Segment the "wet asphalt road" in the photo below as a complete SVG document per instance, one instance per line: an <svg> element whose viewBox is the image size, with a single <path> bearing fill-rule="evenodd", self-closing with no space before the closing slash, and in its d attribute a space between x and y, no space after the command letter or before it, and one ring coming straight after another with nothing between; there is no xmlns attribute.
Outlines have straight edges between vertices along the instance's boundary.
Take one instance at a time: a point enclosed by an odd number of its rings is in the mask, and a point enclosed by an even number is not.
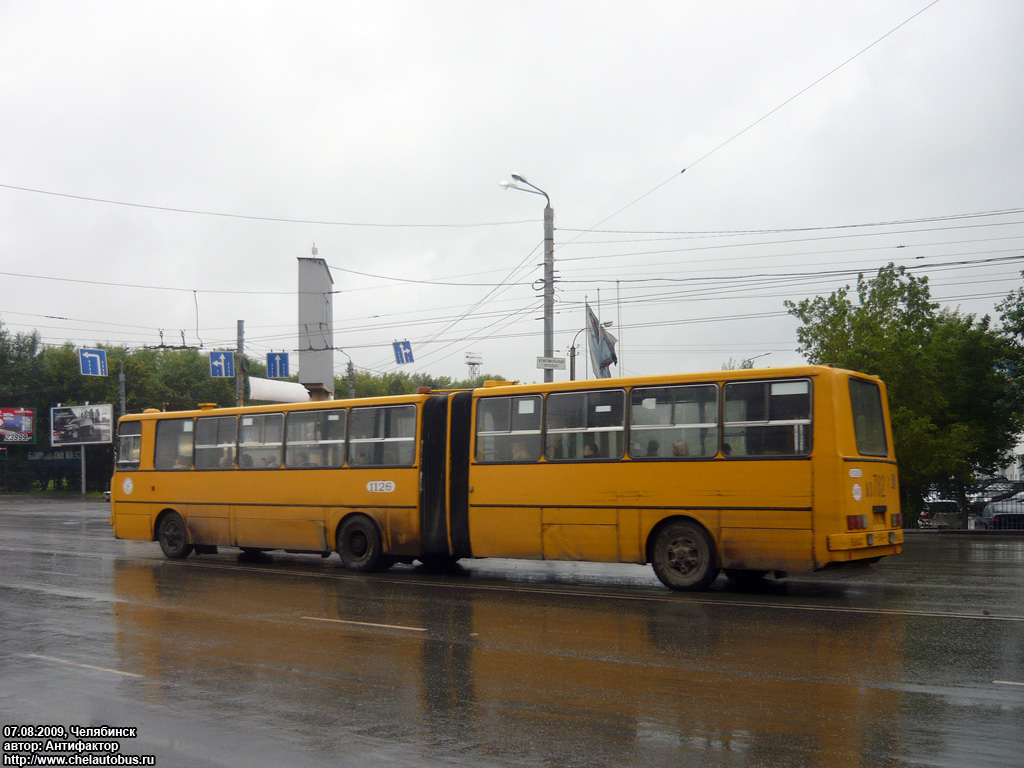
<svg viewBox="0 0 1024 768"><path fill-rule="evenodd" d="M124 755L154 755L158 766L821 766L947 766L959 768L1024 765L1024 537L924 532L910 534L904 555L843 577L818 574L741 592L721 578L707 594L673 594L660 586L648 567L474 560L452 575L405 567L367 577L348 573L335 557L278 555L264 561L245 561L234 550L171 563L154 543L115 541L103 502L0 497L0 711L3 724L137 727L137 736L118 741Z"/></svg>

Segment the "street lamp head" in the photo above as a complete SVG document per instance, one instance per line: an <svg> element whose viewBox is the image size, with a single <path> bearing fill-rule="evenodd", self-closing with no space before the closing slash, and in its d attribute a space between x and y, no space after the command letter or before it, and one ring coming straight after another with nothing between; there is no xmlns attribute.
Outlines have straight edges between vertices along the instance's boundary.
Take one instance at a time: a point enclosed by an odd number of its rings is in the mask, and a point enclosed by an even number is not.
<svg viewBox="0 0 1024 768"><path fill-rule="evenodd" d="M537 194L545 197L548 209L550 206L550 199L546 192L528 181L522 176L518 174L511 174L512 181L501 181L500 184L504 189L515 189L533 194Z"/></svg>

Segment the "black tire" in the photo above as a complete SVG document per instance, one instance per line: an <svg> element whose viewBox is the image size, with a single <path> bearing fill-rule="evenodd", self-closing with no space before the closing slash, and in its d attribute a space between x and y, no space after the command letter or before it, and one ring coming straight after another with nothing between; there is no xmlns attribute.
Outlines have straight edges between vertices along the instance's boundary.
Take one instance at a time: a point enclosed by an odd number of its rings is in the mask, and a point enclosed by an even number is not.
<svg viewBox="0 0 1024 768"><path fill-rule="evenodd" d="M720 571L713 542L705 530L691 521L678 521L666 525L657 535L653 545L651 561L655 573L661 582L670 589L682 591L697 591L705 589L716 579Z"/></svg>
<svg viewBox="0 0 1024 768"><path fill-rule="evenodd" d="M168 559L184 559L193 551L193 546L188 540L188 533L186 525L181 516L175 512L170 512L162 517L159 524L157 537L163 552Z"/></svg>
<svg viewBox="0 0 1024 768"><path fill-rule="evenodd" d="M384 569L386 561L384 557L381 536L376 524L369 518L362 514L347 518L339 527L337 535L337 550L345 567L356 572L370 572Z"/></svg>

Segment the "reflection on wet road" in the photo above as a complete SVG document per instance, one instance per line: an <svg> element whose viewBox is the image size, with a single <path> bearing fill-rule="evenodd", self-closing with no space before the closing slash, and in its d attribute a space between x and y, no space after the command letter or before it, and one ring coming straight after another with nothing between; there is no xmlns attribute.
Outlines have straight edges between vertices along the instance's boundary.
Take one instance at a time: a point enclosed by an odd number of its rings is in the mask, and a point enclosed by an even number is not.
<svg viewBox="0 0 1024 768"><path fill-rule="evenodd" d="M687 596L662 589L647 567L477 560L448 575L407 567L367 577L346 572L335 559L286 555L249 562L233 553L164 561L156 544L112 540L103 504L0 502L0 662L4 723L47 722L135 726L140 736L122 748L128 754L156 754L158 765L637 766L1017 766L1024 741L1024 540L923 534L909 537L905 555L842 578L824 574L741 592L721 579L709 593Z"/></svg>

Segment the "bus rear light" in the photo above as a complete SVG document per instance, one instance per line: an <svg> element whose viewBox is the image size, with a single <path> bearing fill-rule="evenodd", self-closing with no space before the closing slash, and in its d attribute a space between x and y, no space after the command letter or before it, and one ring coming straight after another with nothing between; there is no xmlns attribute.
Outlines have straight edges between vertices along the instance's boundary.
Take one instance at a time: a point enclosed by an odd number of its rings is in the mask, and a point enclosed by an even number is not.
<svg viewBox="0 0 1024 768"><path fill-rule="evenodd" d="M848 529L853 530L862 530L867 528L867 515L849 515L847 518Z"/></svg>
<svg viewBox="0 0 1024 768"><path fill-rule="evenodd" d="M897 528L902 528L902 517L901 513L893 513L891 516L891 523L890 527Z"/></svg>

